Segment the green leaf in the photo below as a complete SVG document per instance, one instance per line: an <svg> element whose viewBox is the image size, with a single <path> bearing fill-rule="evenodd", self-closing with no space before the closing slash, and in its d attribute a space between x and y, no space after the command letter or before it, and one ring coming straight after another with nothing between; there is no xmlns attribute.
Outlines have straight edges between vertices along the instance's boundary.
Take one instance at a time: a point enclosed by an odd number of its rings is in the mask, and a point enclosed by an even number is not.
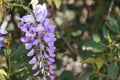
<svg viewBox="0 0 120 80"><path fill-rule="evenodd" d="M0 0L0 4L4 3L3 2L3 0Z"/></svg>
<svg viewBox="0 0 120 80"><path fill-rule="evenodd" d="M2 12L2 6L0 1L0 20L2 19L3 12ZM1 0L0 0L1 1Z"/></svg>
<svg viewBox="0 0 120 80"><path fill-rule="evenodd" d="M110 18L110 19L109 23L106 23L107 26L113 31L117 33L119 32L119 28L120 28L117 21L113 18Z"/></svg>
<svg viewBox="0 0 120 80"><path fill-rule="evenodd" d="M0 69L0 74L2 74L6 76L7 76L7 73L2 69Z"/></svg>
<svg viewBox="0 0 120 80"><path fill-rule="evenodd" d="M85 63L95 63L95 59L93 58L88 58L83 61Z"/></svg>
<svg viewBox="0 0 120 80"><path fill-rule="evenodd" d="M7 2L5 3L10 2L14 0L12 0L4 0L4 2Z"/></svg>
<svg viewBox="0 0 120 80"><path fill-rule="evenodd" d="M76 37L78 35L74 32L73 32L70 34L74 37Z"/></svg>
<svg viewBox="0 0 120 80"><path fill-rule="evenodd" d="M98 42L102 41L101 40L100 37L97 33L93 33L93 37L92 35L93 41Z"/></svg>
<svg viewBox="0 0 120 80"><path fill-rule="evenodd" d="M117 77L118 72L119 74L119 68L117 62L115 62L111 64L110 65L108 68L107 72L108 76L112 79L116 79Z"/></svg>
<svg viewBox="0 0 120 80"><path fill-rule="evenodd" d="M61 75L60 76L60 80L76 80L75 76L74 75L71 71L63 71Z"/></svg>
<svg viewBox="0 0 120 80"><path fill-rule="evenodd" d="M105 62L104 61L102 58L96 58L95 61L96 67L97 65L98 70L100 70L100 69Z"/></svg>
<svg viewBox="0 0 120 80"><path fill-rule="evenodd" d="M52 0L47 0L48 4L51 5L52 5Z"/></svg>
<svg viewBox="0 0 120 80"><path fill-rule="evenodd" d="M79 80L87 80L91 72L85 71L87 72L85 72L81 75Z"/></svg>
<svg viewBox="0 0 120 80"><path fill-rule="evenodd" d="M92 41L88 41L90 42L86 42L82 47L83 50L91 51L96 53L101 52L105 49L105 46L103 44L94 42Z"/></svg>
<svg viewBox="0 0 120 80"><path fill-rule="evenodd" d="M0 80L6 80L5 76L0 74Z"/></svg>
<svg viewBox="0 0 120 80"><path fill-rule="evenodd" d="M105 27L107 26L103 26L103 35L105 39L108 39L109 32L107 28Z"/></svg>
<svg viewBox="0 0 120 80"><path fill-rule="evenodd" d="M7 68L7 66L5 57L0 57L0 67L8 69Z"/></svg>
<svg viewBox="0 0 120 80"><path fill-rule="evenodd" d="M53 1L57 8L60 8L61 2L61 0L53 0Z"/></svg>

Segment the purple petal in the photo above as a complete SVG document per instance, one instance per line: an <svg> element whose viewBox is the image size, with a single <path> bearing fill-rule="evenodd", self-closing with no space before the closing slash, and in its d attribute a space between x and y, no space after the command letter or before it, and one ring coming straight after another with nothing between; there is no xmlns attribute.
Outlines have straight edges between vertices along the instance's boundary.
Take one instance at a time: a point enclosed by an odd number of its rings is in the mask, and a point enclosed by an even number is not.
<svg viewBox="0 0 120 80"><path fill-rule="evenodd" d="M49 54L51 57L55 57L56 55L54 53L54 48L47 48L47 50Z"/></svg>
<svg viewBox="0 0 120 80"><path fill-rule="evenodd" d="M40 32L38 31L44 31L44 27L40 24L38 24L37 28L36 26L36 31Z"/></svg>
<svg viewBox="0 0 120 80"><path fill-rule="evenodd" d="M47 37L54 38L56 36L52 33L46 33L45 36Z"/></svg>
<svg viewBox="0 0 120 80"><path fill-rule="evenodd" d="M0 37L0 41L4 41L4 37Z"/></svg>
<svg viewBox="0 0 120 80"><path fill-rule="evenodd" d="M27 31L25 35L26 36L31 37L32 36L30 32Z"/></svg>
<svg viewBox="0 0 120 80"><path fill-rule="evenodd" d="M48 60L51 62L55 62L54 58L49 57Z"/></svg>
<svg viewBox="0 0 120 80"><path fill-rule="evenodd" d="M38 32L39 37L43 37L43 32Z"/></svg>
<svg viewBox="0 0 120 80"><path fill-rule="evenodd" d="M39 41L40 40L35 39L37 40L34 40L32 44L34 45L38 45Z"/></svg>
<svg viewBox="0 0 120 80"><path fill-rule="evenodd" d="M44 41L47 42L48 42L52 39L48 37L44 37Z"/></svg>
<svg viewBox="0 0 120 80"><path fill-rule="evenodd" d="M40 54L39 53L37 57L38 59L39 62L41 58Z"/></svg>
<svg viewBox="0 0 120 80"><path fill-rule="evenodd" d="M33 48L27 55L28 56L33 56L35 52Z"/></svg>
<svg viewBox="0 0 120 80"><path fill-rule="evenodd" d="M14 17L19 20L20 20L22 19L18 16Z"/></svg>
<svg viewBox="0 0 120 80"><path fill-rule="evenodd" d="M50 23L49 19L47 17L44 22L44 26L48 26Z"/></svg>
<svg viewBox="0 0 120 80"><path fill-rule="evenodd" d="M39 13L39 14L34 17L36 17L36 21L39 22L43 22L45 18L45 16L41 13Z"/></svg>
<svg viewBox="0 0 120 80"><path fill-rule="evenodd" d="M34 76L37 76L40 72L41 71L36 71L38 72L34 73Z"/></svg>
<svg viewBox="0 0 120 80"><path fill-rule="evenodd" d="M24 36L26 37L22 37L20 40L25 43L28 42L29 38L30 37Z"/></svg>
<svg viewBox="0 0 120 80"><path fill-rule="evenodd" d="M52 74L56 73L54 72L56 71L50 70L48 71Z"/></svg>
<svg viewBox="0 0 120 80"><path fill-rule="evenodd" d="M33 57L29 62L29 64L35 64L37 60L36 61L36 57Z"/></svg>
<svg viewBox="0 0 120 80"><path fill-rule="evenodd" d="M26 49L30 49L32 46L32 44L28 43L26 43L25 46Z"/></svg>
<svg viewBox="0 0 120 80"><path fill-rule="evenodd" d="M41 79L39 76L35 77L39 80Z"/></svg>
<svg viewBox="0 0 120 80"><path fill-rule="evenodd" d="M56 69L56 66L54 65L50 65L50 69Z"/></svg>
<svg viewBox="0 0 120 80"><path fill-rule="evenodd" d="M9 33L5 30L4 29L0 29L0 34L6 34Z"/></svg>
<svg viewBox="0 0 120 80"><path fill-rule="evenodd" d="M54 49L55 51L56 47L49 47L48 49L47 47L47 52L48 50L49 54L54 53Z"/></svg>
<svg viewBox="0 0 120 80"><path fill-rule="evenodd" d="M51 79L55 79L55 76L50 76Z"/></svg>
<svg viewBox="0 0 120 80"><path fill-rule="evenodd" d="M55 26L53 25L49 25L45 27L46 32L52 32L53 34Z"/></svg>
<svg viewBox="0 0 120 80"><path fill-rule="evenodd" d="M38 65L36 63L32 68L32 70L36 70Z"/></svg>
<svg viewBox="0 0 120 80"><path fill-rule="evenodd" d="M33 23L35 22L33 21L35 21L33 16L31 15L27 15L23 16L21 20L24 22Z"/></svg>
<svg viewBox="0 0 120 80"><path fill-rule="evenodd" d="M47 15L47 11L46 4L41 5L41 4L37 5L36 5L33 11L34 14L38 14L41 13L45 15L46 17Z"/></svg>
<svg viewBox="0 0 120 80"><path fill-rule="evenodd" d="M56 55L53 53L49 53L50 56L54 58Z"/></svg>
<svg viewBox="0 0 120 80"><path fill-rule="evenodd" d="M44 52L44 56L47 60L49 57L49 55L48 54Z"/></svg>
<svg viewBox="0 0 120 80"><path fill-rule="evenodd" d="M20 30L23 32L27 32L27 28L22 26L21 28L20 26Z"/></svg>
<svg viewBox="0 0 120 80"><path fill-rule="evenodd" d="M48 62L47 60L47 64L50 65L53 63L49 61Z"/></svg>
<svg viewBox="0 0 120 80"><path fill-rule="evenodd" d="M52 41L51 41L47 43L49 47L53 47L54 46L54 42Z"/></svg>

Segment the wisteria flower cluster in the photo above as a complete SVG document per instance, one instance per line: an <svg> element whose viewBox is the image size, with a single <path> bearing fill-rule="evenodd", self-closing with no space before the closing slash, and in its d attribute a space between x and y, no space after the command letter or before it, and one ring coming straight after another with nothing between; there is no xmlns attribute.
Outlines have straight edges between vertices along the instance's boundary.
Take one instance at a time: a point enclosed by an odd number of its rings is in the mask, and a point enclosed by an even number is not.
<svg viewBox="0 0 120 80"><path fill-rule="evenodd" d="M21 22L19 26L20 29L23 33L24 31L24 37L21 38L21 40L24 44L25 42L25 47L28 51L30 48L30 52L26 55L33 58L29 61L30 62L28 63L33 65L32 70L35 70L34 76L39 80L43 79L46 80L46 78L49 78L53 80L55 78L54 74L55 72L55 68L56 68L54 64L53 64L55 61L55 56L54 51L56 48L55 46L54 48L54 43L56 40L55 36L54 31L55 26L51 24L50 25L50 21L48 17L48 12L46 6L46 4L41 5L39 4L38 6L37 4L33 10L33 14L28 14L22 17L23 18L18 18Z"/></svg>
<svg viewBox="0 0 120 80"><path fill-rule="evenodd" d="M3 45L5 39L4 35L8 33L6 30L2 29L0 29L0 50L1 52L1 48L3 47Z"/></svg>

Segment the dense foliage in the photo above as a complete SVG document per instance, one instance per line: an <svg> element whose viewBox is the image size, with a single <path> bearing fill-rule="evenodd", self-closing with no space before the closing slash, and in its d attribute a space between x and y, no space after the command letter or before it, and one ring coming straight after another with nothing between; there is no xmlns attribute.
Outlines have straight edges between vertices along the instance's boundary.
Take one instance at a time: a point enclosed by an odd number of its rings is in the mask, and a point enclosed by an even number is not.
<svg viewBox="0 0 120 80"><path fill-rule="evenodd" d="M120 80L120 42L120 5L119 7L120 1L118 0L0 0L0 80L37 80L35 79L42 80L53 80L55 77L55 80ZM54 44L55 41L55 46Z"/></svg>

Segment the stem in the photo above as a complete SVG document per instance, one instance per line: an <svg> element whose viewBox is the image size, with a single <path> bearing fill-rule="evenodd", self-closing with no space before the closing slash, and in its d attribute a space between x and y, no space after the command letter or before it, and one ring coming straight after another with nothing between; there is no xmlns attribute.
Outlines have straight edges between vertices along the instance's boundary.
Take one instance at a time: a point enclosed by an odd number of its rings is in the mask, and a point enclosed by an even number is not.
<svg viewBox="0 0 120 80"><path fill-rule="evenodd" d="M112 9L112 8L114 4L114 0L112 0L110 4L110 6L108 10L107 19L108 20L109 20Z"/></svg>
<svg viewBox="0 0 120 80"><path fill-rule="evenodd" d="M12 6L17 6L21 7L27 11L31 14L33 14L30 8L27 7L21 4L13 3L9 5Z"/></svg>
<svg viewBox="0 0 120 80"><path fill-rule="evenodd" d="M11 61L10 57L11 59L10 55L8 55L8 59L9 69L9 73L11 73Z"/></svg>
<svg viewBox="0 0 120 80"><path fill-rule="evenodd" d="M74 50L74 49L70 43L68 39L63 36L62 31L60 28L59 24L58 26L55 20L55 16L54 19L53 19L56 25L60 35L64 42L67 46L71 54L74 53L75 53L76 56L78 52L79 51Z"/></svg>
<svg viewBox="0 0 120 80"><path fill-rule="evenodd" d="M41 60L42 58L42 63L43 61L43 59L42 49L39 43L40 53L41 57L42 56ZM39 38L39 42L42 43L40 37Z"/></svg>
<svg viewBox="0 0 120 80"><path fill-rule="evenodd" d="M108 80L109 78L110 77L105 74L97 71L93 71L93 73L97 74L102 77L106 77Z"/></svg>
<svg viewBox="0 0 120 80"><path fill-rule="evenodd" d="M44 57L42 53L42 49L39 43L40 50L41 60L43 63L44 61L43 57ZM40 43L42 43L40 36L39 39ZM46 71L43 72L44 76L46 75L45 72ZM43 69L46 69L44 67L43 65Z"/></svg>
<svg viewBox="0 0 120 80"><path fill-rule="evenodd" d="M9 48L7 48L5 52L6 56L6 59L8 68L8 72L10 75L11 71L11 55L10 57L11 52Z"/></svg>

